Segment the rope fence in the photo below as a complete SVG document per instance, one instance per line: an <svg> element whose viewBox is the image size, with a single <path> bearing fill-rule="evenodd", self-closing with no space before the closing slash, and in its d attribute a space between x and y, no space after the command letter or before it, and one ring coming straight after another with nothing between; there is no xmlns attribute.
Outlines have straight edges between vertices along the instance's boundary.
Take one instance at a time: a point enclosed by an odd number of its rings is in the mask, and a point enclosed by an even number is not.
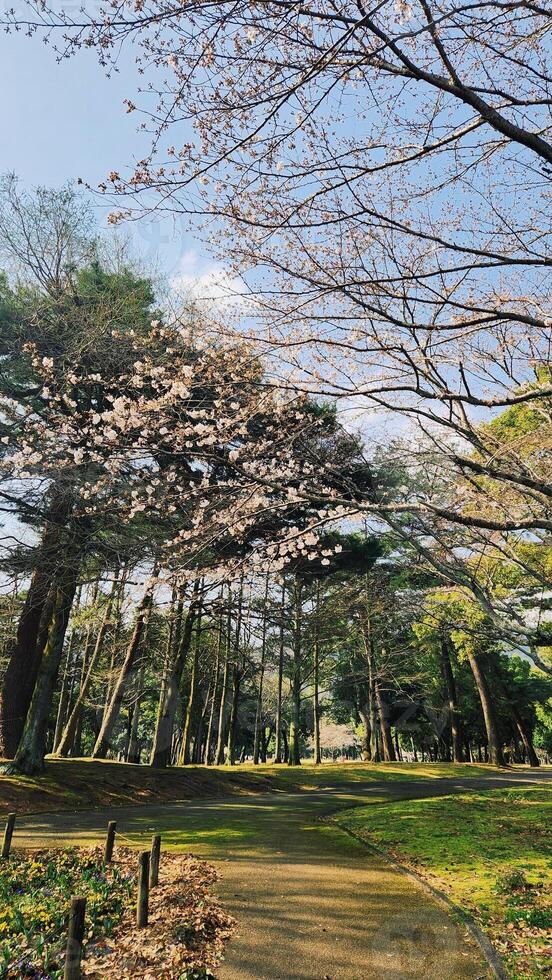
<svg viewBox="0 0 552 980"><path fill-rule="evenodd" d="M63 980L82 980L82 962L86 924L86 898L82 896L72 896L67 923L67 934ZM138 859L136 906L136 923L139 928L147 928L149 918L149 901L150 889L158 886L161 854L161 834L152 836L151 849L140 852ZM141 842L125 835L118 830L116 821L108 821L104 850L104 863L108 866L113 860L116 841L123 841L135 847ZM9 859L17 814L12 813L7 816L0 859Z"/></svg>

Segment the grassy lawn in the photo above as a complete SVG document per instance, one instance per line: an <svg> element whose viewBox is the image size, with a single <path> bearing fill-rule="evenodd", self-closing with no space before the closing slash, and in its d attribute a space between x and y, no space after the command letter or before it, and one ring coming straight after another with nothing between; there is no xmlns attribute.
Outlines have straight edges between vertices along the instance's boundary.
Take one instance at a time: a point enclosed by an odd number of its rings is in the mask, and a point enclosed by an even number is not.
<svg viewBox="0 0 552 980"><path fill-rule="evenodd" d="M338 826L380 846L425 877L429 882L447 893L456 904L472 913L487 931L505 960L513 978L538 978L552 975L552 788L526 788L470 792L463 795L359 807L339 814L333 820Z"/></svg>
<svg viewBox="0 0 552 980"><path fill-rule="evenodd" d="M425 764L392 764L372 765L360 763L329 764L318 767L307 764L297 768L282 765L219 767L190 766L159 771L147 767L114 762L78 759L56 760L47 760L45 773L37 777L0 776L0 815L12 811L19 813L88 808L149 803L173 802L179 800L237 795L271 791L295 791L381 780L397 781L415 778L436 779L448 776L480 775L489 773L492 767L475 765Z"/></svg>
<svg viewBox="0 0 552 980"><path fill-rule="evenodd" d="M379 764L355 763L329 763L317 766L307 762L300 767L290 767L286 765L253 766L245 764L238 769L244 774L266 775L277 789L290 791L332 787L348 786L354 788L354 784L372 781L406 781L414 779L436 779L463 776L477 776L486 775L495 770L489 765L437 763L383 763Z"/></svg>

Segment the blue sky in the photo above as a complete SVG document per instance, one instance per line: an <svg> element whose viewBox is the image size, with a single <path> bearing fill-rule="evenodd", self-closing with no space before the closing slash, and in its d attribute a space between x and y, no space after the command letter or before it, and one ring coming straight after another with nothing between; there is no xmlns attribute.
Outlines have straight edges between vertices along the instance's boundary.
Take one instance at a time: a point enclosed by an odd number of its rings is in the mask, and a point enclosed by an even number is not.
<svg viewBox="0 0 552 980"><path fill-rule="evenodd" d="M147 137L136 132L137 116L126 114L123 99L134 95L138 82L130 50L120 63L121 72L107 79L92 52L81 51L77 57L57 63L54 52L37 37L0 33L0 130L2 137L0 148L0 173L14 171L28 188L37 185L56 186L79 177L95 186L113 169L124 170L124 166L140 156L147 146ZM183 227L167 218L162 222L136 223L128 227L135 249L162 272L170 275L183 274L195 278L207 274L211 266L201 247ZM104 223L108 209L99 204L98 209L99 221Z"/></svg>

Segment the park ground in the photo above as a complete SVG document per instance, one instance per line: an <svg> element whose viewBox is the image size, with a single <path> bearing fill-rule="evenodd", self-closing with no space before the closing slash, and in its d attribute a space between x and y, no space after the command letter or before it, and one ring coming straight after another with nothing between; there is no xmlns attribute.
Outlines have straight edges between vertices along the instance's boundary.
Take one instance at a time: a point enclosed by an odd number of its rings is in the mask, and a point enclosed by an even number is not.
<svg viewBox="0 0 552 980"><path fill-rule="evenodd" d="M116 817L126 843L141 846L154 830L163 834L164 849L182 850L214 862L223 875L218 889L226 907L238 920L238 937L230 944L221 980L309 980L325 976L333 980L423 978L478 978L490 975L480 951L467 934L461 915L466 912L482 925L500 951L511 978L533 978L550 975L551 904L548 892L552 878L551 830L552 770L495 770L486 766L341 764L297 769L245 766L235 770L190 768L167 774L153 774L117 763L50 762L44 778L0 783L0 803L19 809L16 843L26 846L54 846L73 842L89 844L101 840L108 817ZM447 894L461 911L451 914L378 852L373 845L415 870L420 877Z"/></svg>
<svg viewBox="0 0 552 980"><path fill-rule="evenodd" d="M431 886L448 895L458 908L471 915L487 933L506 963L511 977L537 978L552 975L552 784L548 787L528 786L503 789L468 791L460 794L393 802L381 807L359 807L337 815L334 819L337 825L373 846L377 846L422 877Z"/></svg>
<svg viewBox="0 0 552 980"><path fill-rule="evenodd" d="M183 800L278 791L300 791L328 786L361 784L376 781L406 781L413 778L438 779L453 772L457 775L484 775L492 771L490 766L469 764L453 766L441 764L391 763L376 765L358 763L291 766L286 765L196 766L175 767L165 770L156 770L146 766L83 758L79 759L47 759L45 773L38 776L0 776L0 814L10 812L22 813L154 803L172 803Z"/></svg>

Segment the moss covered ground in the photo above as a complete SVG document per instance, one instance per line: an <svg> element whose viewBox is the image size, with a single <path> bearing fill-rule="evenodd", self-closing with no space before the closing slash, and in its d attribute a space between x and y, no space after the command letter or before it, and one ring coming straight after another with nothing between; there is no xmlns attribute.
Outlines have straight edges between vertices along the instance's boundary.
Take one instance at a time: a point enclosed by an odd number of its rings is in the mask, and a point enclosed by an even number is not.
<svg viewBox="0 0 552 980"><path fill-rule="evenodd" d="M429 883L443 891L459 906L473 915L488 932L495 945L503 955L512 978L534 978L552 975L552 788L522 787L509 789L469 792L458 795L363 806L342 812L332 819L337 825L370 843L376 844L424 877Z"/></svg>

